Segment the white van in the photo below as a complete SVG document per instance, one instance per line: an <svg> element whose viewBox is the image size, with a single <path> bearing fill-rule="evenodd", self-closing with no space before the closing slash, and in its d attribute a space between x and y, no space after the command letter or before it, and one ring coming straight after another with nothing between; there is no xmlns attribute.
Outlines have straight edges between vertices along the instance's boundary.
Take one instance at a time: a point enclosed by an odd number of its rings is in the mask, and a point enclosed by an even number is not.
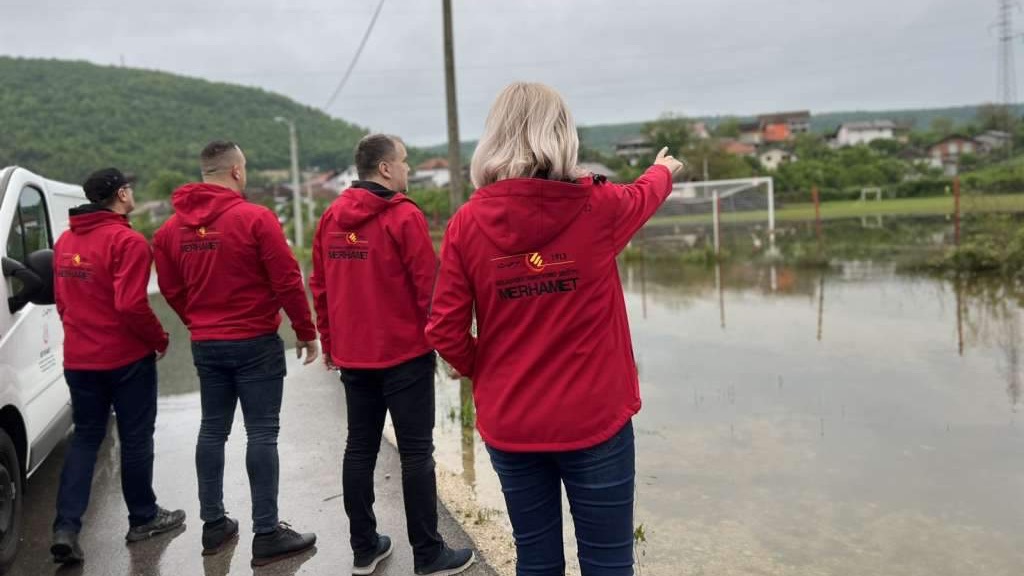
<svg viewBox="0 0 1024 576"><path fill-rule="evenodd" d="M57 237L68 228L68 209L86 202L82 188L42 178L23 168L11 167L0 170L0 255L3 265L4 282L0 283L0 433L0 573L5 572L14 559L21 529L22 494L25 481L66 436L71 426L70 395L63 376L63 330L53 299L52 247Z"/></svg>

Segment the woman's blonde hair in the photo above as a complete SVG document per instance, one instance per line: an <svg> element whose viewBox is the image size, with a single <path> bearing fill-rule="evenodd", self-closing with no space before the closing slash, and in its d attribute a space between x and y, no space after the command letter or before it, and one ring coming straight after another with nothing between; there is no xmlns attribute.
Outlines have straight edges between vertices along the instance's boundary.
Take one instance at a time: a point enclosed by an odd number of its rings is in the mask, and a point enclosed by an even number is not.
<svg viewBox="0 0 1024 576"><path fill-rule="evenodd" d="M551 180L574 180L582 175L577 167L579 141L574 120L563 99L554 89L539 83L516 82L508 86L499 94L488 115L484 132L472 157L470 172L472 182L478 188L509 178L542 176Z"/></svg>

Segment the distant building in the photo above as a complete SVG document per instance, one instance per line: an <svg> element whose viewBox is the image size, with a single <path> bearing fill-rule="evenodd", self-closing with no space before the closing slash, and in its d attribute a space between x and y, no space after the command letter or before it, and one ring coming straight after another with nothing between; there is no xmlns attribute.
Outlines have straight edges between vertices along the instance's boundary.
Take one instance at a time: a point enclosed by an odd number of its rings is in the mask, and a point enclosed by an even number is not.
<svg viewBox="0 0 1024 576"><path fill-rule="evenodd" d="M895 138L896 124L890 120L875 120L871 121L849 122L839 125L831 140L833 147L843 147L867 144L876 140L891 140Z"/></svg>
<svg viewBox="0 0 1024 576"><path fill-rule="evenodd" d="M1011 142L1011 135L1005 131L989 130L974 138L978 146L980 153L986 154L1005 147Z"/></svg>
<svg viewBox="0 0 1024 576"><path fill-rule="evenodd" d="M705 140L711 137L710 131L709 131L705 122L694 122L691 126L692 133L694 137L701 140Z"/></svg>
<svg viewBox="0 0 1024 576"><path fill-rule="evenodd" d="M791 140L793 134L788 123L780 123L765 124L763 127L763 141L766 143L781 143Z"/></svg>
<svg viewBox="0 0 1024 576"><path fill-rule="evenodd" d="M800 111L783 112L759 115L758 122L763 131L767 126L784 124L790 134L800 134L809 132L810 128L811 112L804 110Z"/></svg>
<svg viewBox="0 0 1024 576"><path fill-rule="evenodd" d="M798 158L792 153L780 148L772 148L762 152L758 155L758 159L761 165L768 171L776 171L782 165L788 163L795 162Z"/></svg>
<svg viewBox="0 0 1024 576"><path fill-rule="evenodd" d="M953 134L929 146L927 150L930 165L937 168L942 168L947 176L957 175L960 157L965 154L978 154L980 145L970 137L958 134Z"/></svg>
<svg viewBox="0 0 1024 576"><path fill-rule="evenodd" d="M653 157L654 153L653 146L649 139L643 136L635 136L617 142L615 146L615 154L628 160L631 165L636 165L641 158L645 159Z"/></svg>
<svg viewBox="0 0 1024 576"><path fill-rule="evenodd" d="M591 174L598 175L602 175L606 177L611 181L617 181L617 173L609 167L601 163L593 162L581 162L577 164L580 169Z"/></svg>
<svg viewBox="0 0 1024 576"><path fill-rule="evenodd" d="M737 156L754 156L757 152L757 146L742 141L732 140L724 140L720 142L722 150L730 154Z"/></svg>
<svg viewBox="0 0 1024 576"><path fill-rule="evenodd" d="M427 160L418 165L416 168L414 176L417 182L420 182L430 187L441 188L448 186L451 179L447 158L436 157Z"/></svg>
<svg viewBox="0 0 1024 576"><path fill-rule="evenodd" d="M739 141L745 144L755 146L761 145L764 141L762 130L762 125L758 122L750 122L746 123L741 123L739 127L740 132Z"/></svg>

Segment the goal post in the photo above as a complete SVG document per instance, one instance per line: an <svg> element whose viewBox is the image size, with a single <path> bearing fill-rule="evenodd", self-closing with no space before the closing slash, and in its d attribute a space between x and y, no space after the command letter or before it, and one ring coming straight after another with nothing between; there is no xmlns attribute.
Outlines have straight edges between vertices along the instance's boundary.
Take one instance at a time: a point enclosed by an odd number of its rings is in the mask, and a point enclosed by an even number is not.
<svg viewBox="0 0 1024 576"><path fill-rule="evenodd" d="M664 207L669 214L688 215L707 213L711 217L716 237L720 236L719 226L724 214L728 214L737 219L766 226L770 254L775 255L775 210L774 185L772 177L757 177L734 179L685 182L675 183Z"/></svg>

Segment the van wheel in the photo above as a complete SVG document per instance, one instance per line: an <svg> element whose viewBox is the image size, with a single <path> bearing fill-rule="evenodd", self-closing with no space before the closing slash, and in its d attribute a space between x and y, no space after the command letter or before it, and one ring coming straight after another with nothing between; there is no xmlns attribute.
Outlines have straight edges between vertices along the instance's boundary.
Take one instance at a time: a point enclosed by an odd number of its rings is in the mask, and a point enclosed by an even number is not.
<svg viewBox="0 0 1024 576"><path fill-rule="evenodd" d="M0 574L5 573L13 563L16 553L21 530L22 519L21 515L23 502L21 469L13 442L5 431L0 430Z"/></svg>

